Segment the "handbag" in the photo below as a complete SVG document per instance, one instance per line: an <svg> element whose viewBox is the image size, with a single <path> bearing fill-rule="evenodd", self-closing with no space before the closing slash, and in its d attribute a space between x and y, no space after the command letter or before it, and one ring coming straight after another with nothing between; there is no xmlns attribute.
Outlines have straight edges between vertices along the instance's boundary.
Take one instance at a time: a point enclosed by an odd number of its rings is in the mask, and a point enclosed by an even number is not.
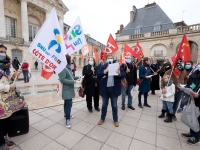
<svg viewBox="0 0 200 150"><path fill-rule="evenodd" d="M121 86L123 89L126 85L127 86L128 83L127 82L126 78L125 78L121 80Z"/></svg>
<svg viewBox="0 0 200 150"><path fill-rule="evenodd" d="M25 104L24 97L19 90L15 88L14 90L7 92L1 92L0 105L0 119L4 119L10 117L14 112L18 111L24 107L26 103Z"/></svg>
<svg viewBox="0 0 200 150"><path fill-rule="evenodd" d="M84 88L80 86L77 90L79 97L80 97L84 98L85 94L84 93Z"/></svg>
<svg viewBox="0 0 200 150"><path fill-rule="evenodd" d="M194 100L193 96L192 98L191 96L190 100L189 100L187 105L183 111L180 119L182 122L195 132L198 132L199 130L199 126L198 117L200 116L200 112L198 107L196 107Z"/></svg>
<svg viewBox="0 0 200 150"><path fill-rule="evenodd" d="M186 94L188 93L182 92L181 99L181 105L187 105L188 101L191 99L190 95Z"/></svg>
<svg viewBox="0 0 200 150"><path fill-rule="evenodd" d="M137 85L140 86L143 80L144 79L137 78ZM145 75L146 76L148 72L148 70Z"/></svg>

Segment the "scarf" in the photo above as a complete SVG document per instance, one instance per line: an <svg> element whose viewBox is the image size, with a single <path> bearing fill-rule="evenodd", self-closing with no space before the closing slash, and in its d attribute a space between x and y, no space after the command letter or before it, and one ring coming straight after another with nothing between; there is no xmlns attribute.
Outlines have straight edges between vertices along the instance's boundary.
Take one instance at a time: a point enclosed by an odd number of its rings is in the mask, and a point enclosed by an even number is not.
<svg viewBox="0 0 200 150"><path fill-rule="evenodd" d="M167 87L168 84L168 87L172 85L173 82L170 80L166 82L163 84Z"/></svg>
<svg viewBox="0 0 200 150"><path fill-rule="evenodd" d="M5 74L6 75L10 75L11 71L10 73L10 60L6 59L2 60L0 60L0 78Z"/></svg>

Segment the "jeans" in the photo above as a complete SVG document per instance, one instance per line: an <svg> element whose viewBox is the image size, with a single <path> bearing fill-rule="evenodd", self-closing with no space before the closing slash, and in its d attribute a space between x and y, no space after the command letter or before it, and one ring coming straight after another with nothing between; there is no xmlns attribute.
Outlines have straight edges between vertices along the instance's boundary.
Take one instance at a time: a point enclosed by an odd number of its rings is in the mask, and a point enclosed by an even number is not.
<svg viewBox="0 0 200 150"><path fill-rule="evenodd" d="M173 109L173 105L174 103L173 102L163 101L162 100L163 106L163 110L167 111L168 110L170 114L174 114Z"/></svg>
<svg viewBox="0 0 200 150"><path fill-rule="evenodd" d="M195 137L196 140L200 140L200 129L198 132L194 132L194 131L190 129L190 134L194 137ZM200 127L200 115L198 118L199 125Z"/></svg>
<svg viewBox="0 0 200 150"><path fill-rule="evenodd" d="M29 82L28 71L24 71L26 72L23 72L24 80L24 82Z"/></svg>
<svg viewBox="0 0 200 150"><path fill-rule="evenodd" d="M4 136L6 136L8 132L8 125L10 122L10 117L5 119L0 119L0 146L6 143L5 142Z"/></svg>
<svg viewBox="0 0 200 150"><path fill-rule="evenodd" d="M180 104L180 108L178 108L183 110L184 106L183 104L182 104Z"/></svg>
<svg viewBox="0 0 200 150"><path fill-rule="evenodd" d="M66 119L66 120L70 120L70 117L72 105L72 99L67 99L65 100L64 101L64 111Z"/></svg>
<svg viewBox="0 0 200 150"><path fill-rule="evenodd" d="M118 97L114 97L113 94L114 96L114 88L112 87L107 87L107 89L106 96L104 97L102 97L102 101L103 101L102 107L101 120L105 120L106 115L107 113L107 109L109 101L109 97L111 99L112 113L114 122L118 122L118 110L117 101Z"/></svg>
<svg viewBox="0 0 200 150"><path fill-rule="evenodd" d="M180 99L181 101L182 92L180 91L176 92L175 91L174 101L173 110L174 114L175 114L179 105Z"/></svg>
<svg viewBox="0 0 200 150"><path fill-rule="evenodd" d="M125 106L125 99L127 92L128 94L128 106L132 106L132 100L131 91L133 87L133 85L129 85L125 86L125 87L121 89L122 93L122 106Z"/></svg>
<svg viewBox="0 0 200 150"><path fill-rule="evenodd" d="M94 97L94 107L95 109L99 108L99 94L96 93L98 93L98 89L96 86L96 88L95 91L96 89L95 93L96 95ZM93 106L92 108L92 96L90 96L86 95L86 99L87 105L88 110L92 110Z"/></svg>
<svg viewBox="0 0 200 150"><path fill-rule="evenodd" d="M143 105L141 103L141 95L144 94L144 104L148 104L147 103L148 92L139 92L138 97L139 105Z"/></svg>

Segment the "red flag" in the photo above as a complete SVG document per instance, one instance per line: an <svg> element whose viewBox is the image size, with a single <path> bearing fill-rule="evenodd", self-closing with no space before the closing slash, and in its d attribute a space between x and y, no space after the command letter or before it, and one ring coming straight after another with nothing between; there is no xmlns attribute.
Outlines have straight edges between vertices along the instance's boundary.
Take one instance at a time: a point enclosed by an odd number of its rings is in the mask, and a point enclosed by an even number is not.
<svg viewBox="0 0 200 150"><path fill-rule="evenodd" d="M100 58L99 57L97 52L95 48L94 47L93 54L93 59L94 57L95 61L99 61Z"/></svg>
<svg viewBox="0 0 200 150"><path fill-rule="evenodd" d="M138 59L139 60L141 60L141 58L138 54L137 56L137 53L126 44L124 44L124 56L130 55Z"/></svg>
<svg viewBox="0 0 200 150"><path fill-rule="evenodd" d="M119 59L120 65L122 65L123 59L122 54L120 54L120 61Z"/></svg>
<svg viewBox="0 0 200 150"><path fill-rule="evenodd" d="M93 49L87 44L86 45L85 44L81 50L82 52L82 56L81 57L83 61L84 57Z"/></svg>
<svg viewBox="0 0 200 150"><path fill-rule="evenodd" d="M41 76L46 79L48 80L52 75L54 72L54 70L46 65L44 64L42 69Z"/></svg>
<svg viewBox="0 0 200 150"><path fill-rule="evenodd" d="M175 77L179 77L181 73L179 69L178 68L174 68L173 73Z"/></svg>
<svg viewBox="0 0 200 150"><path fill-rule="evenodd" d="M135 50L136 54L140 56L142 59L144 56L144 55L141 47L138 42L137 40Z"/></svg>
<svg viewBox="0 0 200 150"><path fill-rule="evenodd" d="M114 54L118 49L118 46L115 41L111 34L110 35L108 41L107 40L107 45L105 49L106 53L110 53Z"/></svg>
<svg viewBox="0 0 200 150"><path fill-rule="evenodd" d="M190 47L189 43L185 34L184 35L180 44L179 48L177 52L171 59L172 60L172 64L175 68L177 62L178 62L179 59L182 59L182 63L184 63L188 61L192 60L191 51L190 52Z"/></svg>
<svg viewBox="0 0 200 150"><path fill-rule="evenodd" d="M101 50L100 59L105 61L106 59L106 57L107 53L103 50Z"/></svg>

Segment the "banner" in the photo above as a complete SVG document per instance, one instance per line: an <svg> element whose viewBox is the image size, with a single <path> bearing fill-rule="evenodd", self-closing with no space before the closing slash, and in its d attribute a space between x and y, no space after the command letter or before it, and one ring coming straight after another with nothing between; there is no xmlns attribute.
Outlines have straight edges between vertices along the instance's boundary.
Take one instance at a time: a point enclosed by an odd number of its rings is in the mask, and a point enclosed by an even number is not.
<svg viewBox="0 0 200 150"><path fill-rule="evenodd" d="M30 53L42 62L43 62L44 67L48 69L46 70L51 70L51 72L55 71L58 74L65 68L67 64L64 52L65 51L65 47L62 35L55 8L53 8L47 19L45 21L41 28L37 34L34 40L31 44L28 50Z"/></svg>
<svg viewBox="0 0 200 150"><path fill-rule="evenodd" d="M92 51L92 48L87 44L85 45L84 45L82 49L81 48L82 54L81 58L84 59L85 56L91 51Z"/></svg>
<svg viewBox="0 0 200 150"><path fill-rule="evenodd" d="M106 53L110 53L114 54L118 49L118 46L115 41L111 34L110 34L109 38L107 42L107 44L105 50Z"/></svg>
<svg viewBox="0 0 200 150"><path fill-rule="evenodd" d="M69 54L70 55L76 52L77 51L79 51L83 46L87 44L86 41L82 26L80 20L80 18L78 17L73 25L64 37L65 44L66 48L65 54Z"/></svg>

